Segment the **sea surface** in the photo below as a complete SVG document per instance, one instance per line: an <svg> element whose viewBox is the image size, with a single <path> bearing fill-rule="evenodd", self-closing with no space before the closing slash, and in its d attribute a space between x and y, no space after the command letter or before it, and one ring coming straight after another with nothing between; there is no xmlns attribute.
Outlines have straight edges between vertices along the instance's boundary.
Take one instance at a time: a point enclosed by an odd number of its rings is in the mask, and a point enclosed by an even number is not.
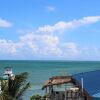
<svg viewBox="0 0 100 100"><path fill-rule="evenodd" d="M1 76L4 72L4 68L7 67L12 67L14 75L15 74L21 73L23 72L27 72L29 73L29 77L28 81L30 81L32 86L31 87L24 96L24 100L30 100L30 96L31 96L37 93L38 94L39 94L43 95L44 93L45 92L41 90L41 89L46 80L47 80L51 77L53 76L66 75L72 75L78 73L85 72L89 71L100 70L100 62L98 61L31 61L27 60L22 61L21 59L21 61L17 60L12 61L10 60L11 61L5 60L1 60L0 63L0 74Z"/></svg>

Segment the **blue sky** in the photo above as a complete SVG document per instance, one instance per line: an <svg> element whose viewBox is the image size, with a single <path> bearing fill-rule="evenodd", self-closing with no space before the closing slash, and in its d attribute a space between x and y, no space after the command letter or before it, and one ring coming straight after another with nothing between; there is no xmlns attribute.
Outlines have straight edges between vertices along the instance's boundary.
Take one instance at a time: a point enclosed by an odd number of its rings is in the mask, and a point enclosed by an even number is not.
<svg viewBox="0 0 100 100"><path fill-rule="evenodd" d="M18 59L19 60L100 60L100 38L99 40L100 34L100 5L100 1L98 0L8 0L0 0L0 59L3 60L5 59L10 60L14 60Z"/></svg>

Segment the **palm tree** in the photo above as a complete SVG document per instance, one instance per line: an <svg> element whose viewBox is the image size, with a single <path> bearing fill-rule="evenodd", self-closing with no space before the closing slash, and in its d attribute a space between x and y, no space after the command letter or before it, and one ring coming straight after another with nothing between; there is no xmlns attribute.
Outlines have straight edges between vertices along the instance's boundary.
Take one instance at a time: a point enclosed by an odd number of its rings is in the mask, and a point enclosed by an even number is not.
<svg viewBox="0 0 100 100"><path fill-rule="evenodd" d="M8 84L5 85L4 89L0 95L0 100L22 100L22 97L26 90L30 87L30 83L28 81L27 83L28 74L29 73L26 72L22 73L18 75L16 75L14 79L10 78L9 77Z"/></svg>

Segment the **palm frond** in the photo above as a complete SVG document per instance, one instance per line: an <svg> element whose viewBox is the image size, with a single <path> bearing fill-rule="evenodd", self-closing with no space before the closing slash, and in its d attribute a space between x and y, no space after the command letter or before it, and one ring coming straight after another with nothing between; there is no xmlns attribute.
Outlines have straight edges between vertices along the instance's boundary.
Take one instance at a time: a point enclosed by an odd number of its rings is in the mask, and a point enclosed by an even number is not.
<svg viewBox="0 0 100 100"><path fill-rule="evenodd" d="M30 83L29 82L27 83L28 74L29 73L26 72L22 73L18 75L17 74L13 80L9 78L8 83L9 84L6 84L3 90L2 94L0 94L0 100L19 100L19 98L21 98L26 90L30 87Z"/></svg>
<svg viewBox="0 0 100 100"><path fill-rule="evenodd" d="M30 88L30 83L27 83L26 85L21 88L18 92L18 94L16 94L16 98L19 99L17 98L22 97L27 89Z"/></svg>

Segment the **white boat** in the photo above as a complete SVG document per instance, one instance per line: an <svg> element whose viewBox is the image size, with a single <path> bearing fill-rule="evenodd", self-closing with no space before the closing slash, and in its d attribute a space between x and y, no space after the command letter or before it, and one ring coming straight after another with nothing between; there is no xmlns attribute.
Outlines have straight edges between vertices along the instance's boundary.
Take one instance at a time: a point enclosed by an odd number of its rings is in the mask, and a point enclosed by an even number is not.
<svg viewBox="0 0 100 100"><path fill-rule="evenodd" d="M6 67L5 70L4 75L8 75L10 77L14 76L13 71L12 73L12 68L10 67Z"/></svg>

